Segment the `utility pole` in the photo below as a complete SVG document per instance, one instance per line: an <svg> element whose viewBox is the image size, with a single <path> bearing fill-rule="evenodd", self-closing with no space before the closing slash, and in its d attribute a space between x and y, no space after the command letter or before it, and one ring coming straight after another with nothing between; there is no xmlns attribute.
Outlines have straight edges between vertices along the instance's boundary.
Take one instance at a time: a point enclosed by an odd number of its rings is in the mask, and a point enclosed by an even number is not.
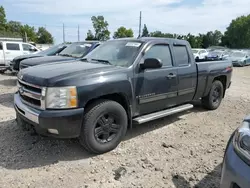
<svg viewBox="0 0 250 188"><path fill-rule="evenodd" d="M65 31L64 22L63 25L63 43L65 43Z"/></svg>
<svg viewBox="0 0 250 188"><path fill-rule="evenodd" d="M142 16L142 12L140 11L139 25L139 34L138 38L141 37L141 26Z"/></svg>
<svg viewBox="0 0 250 188"><path fill-rule="evenodd" d="M78 26L78 43L80 40L80 36L79 25Z"/></svg>
<svg viewBox="0 0 250 188"><path fill-rule="evenodd" d="M25 42L28 42L26 30L25 33Z"/></svg>

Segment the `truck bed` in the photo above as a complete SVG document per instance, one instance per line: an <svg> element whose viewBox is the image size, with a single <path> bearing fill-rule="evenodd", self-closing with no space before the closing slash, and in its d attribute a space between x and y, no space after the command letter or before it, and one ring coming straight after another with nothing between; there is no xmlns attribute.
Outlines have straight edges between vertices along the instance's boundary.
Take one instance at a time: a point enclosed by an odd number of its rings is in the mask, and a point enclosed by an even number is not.
<svg viewBox="0 0 250 188"><path fill-rule="evenodd" d="M208 61L196 62L197 72L197 90L194 99L198 99L204 96L206 96L209 91L208 88L210 88L211 83L212 85L213 80L209 80L211 79L218 76L224 81L223 84L225 88L224 89L228 88L230 84L231 76L231 74L227 74L232 71L232 66L233 68L232 61L228 60L220 60L218 61ZM213 75L212 77L208 75Z"/></svg>

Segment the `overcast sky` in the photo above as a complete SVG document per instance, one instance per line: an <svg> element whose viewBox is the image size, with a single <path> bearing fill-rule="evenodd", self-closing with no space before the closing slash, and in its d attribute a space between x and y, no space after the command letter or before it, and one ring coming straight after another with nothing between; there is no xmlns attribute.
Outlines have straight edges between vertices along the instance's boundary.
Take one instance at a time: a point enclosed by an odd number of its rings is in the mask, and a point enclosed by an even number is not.
<svg viewBox="0 0 250 188"><path fill-rule="evenodd" d="M1 0L0 5L3 5L6 11L8 21L13 20L32 25L36 27L45 26L53 35L57 43L61 43L63 39L62 25L65 24L65 33L66 41L77 41L77 26L80 25L80 39L84 41L88 29L92 29L91 16L103 15L109 24L109 30L113 33L118 27L123 26L133 29L136 37L138 34L139 16L139 12L142 11L142 23L147 25L149 31L159 30L165 32L183 34L191 33L195 34L217 29L224 32L230 21L238 16L250 14L249 4L249 0L122 0L65 0L56 1L50 0Z"/></svg>

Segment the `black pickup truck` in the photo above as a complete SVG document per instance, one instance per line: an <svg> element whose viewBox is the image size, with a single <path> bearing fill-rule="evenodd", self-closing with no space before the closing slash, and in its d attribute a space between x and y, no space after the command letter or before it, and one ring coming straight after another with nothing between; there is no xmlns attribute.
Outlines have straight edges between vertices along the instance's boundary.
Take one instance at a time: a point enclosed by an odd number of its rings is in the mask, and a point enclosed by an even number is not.
<svg viewBox="0 0 250 188"><path fill-rule="evenodd" d="M120 39L107 41L82 59L77 62L70 62L42 65L38 68L34 67L20 71L18 75L18 91L14 96L14 104L16 111L18 124L34 128L36 132L42 135L60 138L69 138L78 137L81 143L89 152L102 153L112 150L120 143L126 133L128 127L131 128L133 124L140 124L193 108L192 101L201 99L203 106L211 111L218 108L225 94L231 83L232 65L231 61L219 61L196 63L192 54L191 47L187 41L174 39L148 38L140 38L138 39Z"/></svg>

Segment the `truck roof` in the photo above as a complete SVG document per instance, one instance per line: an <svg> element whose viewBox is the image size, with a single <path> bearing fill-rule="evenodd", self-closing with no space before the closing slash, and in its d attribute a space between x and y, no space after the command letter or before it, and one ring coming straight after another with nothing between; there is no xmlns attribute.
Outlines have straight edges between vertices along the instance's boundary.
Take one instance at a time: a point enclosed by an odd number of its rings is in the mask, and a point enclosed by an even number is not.
<svg viewBox="0 0 250 188"><path fill-rule="evenodd" d="M190 44L185 40L171 38L167 38L153 37L141 37L139 38L127 38L111 39L114 40L121 40L132 41L145 42L149 42L154 41L161 42L161 41L163 42L176 43L181 45L185 45Z"/></svg>

